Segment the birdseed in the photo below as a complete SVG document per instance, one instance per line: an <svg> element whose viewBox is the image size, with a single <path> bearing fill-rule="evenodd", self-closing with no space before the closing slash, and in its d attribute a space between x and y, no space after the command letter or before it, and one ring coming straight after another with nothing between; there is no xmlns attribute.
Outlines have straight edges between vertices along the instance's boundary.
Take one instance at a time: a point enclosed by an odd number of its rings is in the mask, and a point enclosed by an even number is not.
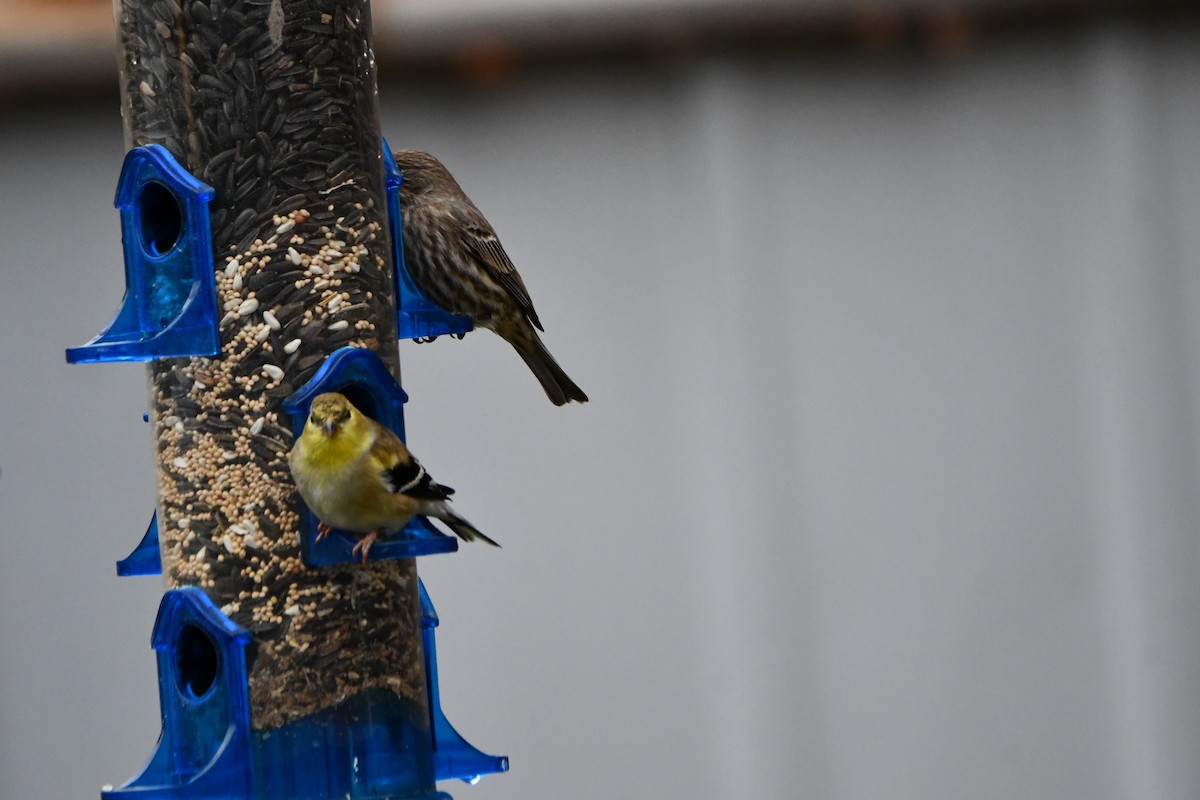
<svg viewBox="0 0 1200 800"><path fill-rule="evenodd" d="M411 702L417 716L426 712L415 564L410 560L311 568L301 563L298 500L286 461L293 434L281 401L305 383L330 353L344 345L371 348L399 375L374 68L367 0L273 0L119 0L116 11L121 45L121 85L127 145L162 144L194 175L217 190L210 206L222 346L220 356L162 359L149 365L158 475L160 546L166 587L198 586L256 638L249 669L252 726L264 730L324 710L368 689L387 688Z"/></svg>

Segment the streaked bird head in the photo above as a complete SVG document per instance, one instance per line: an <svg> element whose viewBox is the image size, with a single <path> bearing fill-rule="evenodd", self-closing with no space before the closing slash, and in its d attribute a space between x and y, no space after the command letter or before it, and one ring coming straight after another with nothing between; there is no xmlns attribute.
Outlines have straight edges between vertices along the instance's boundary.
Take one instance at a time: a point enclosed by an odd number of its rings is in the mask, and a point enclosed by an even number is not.
<svg viewBox="0 0 1200 800"><path fill-rule="evenodd" d="M313 400L306 427L328 438L334 438L346 427L354 424L355 420L359 413L346 397L338 393L325 393L318 396Z"/></svg>
<svg viewBox="0 0 1200 800"><path fill-rule="evenodd" d="M394 153L395 159L402 175L401 192L407 194L413 194L431 192L461 192L460 187L445 167L438 159L427 152L409 149L402 149Z"/></svg>

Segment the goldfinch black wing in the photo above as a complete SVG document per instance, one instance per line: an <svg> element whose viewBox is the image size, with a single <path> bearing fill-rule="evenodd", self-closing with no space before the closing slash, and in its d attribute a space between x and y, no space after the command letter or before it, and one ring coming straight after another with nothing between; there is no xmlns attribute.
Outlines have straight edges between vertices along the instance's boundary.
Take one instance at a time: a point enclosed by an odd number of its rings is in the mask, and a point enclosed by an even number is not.
<svg viewBox="0 0 1200 800"><path fill-rule="evenodd" d="M397 463L390 469L382 473L385 484L391 492L425 500L444 500L454 493L453 489L435 482L415 458L409 461Z"/></svg>
<svg viewBox="0 0 1200 800"><path fill-rule="evenodd" d="M370 455L380 467L380 475L385 487L389 492L423 500L444 500L455 492L452 488L439 484L433 480L416 458L411 454L395 434L381 425Z"/></svg>

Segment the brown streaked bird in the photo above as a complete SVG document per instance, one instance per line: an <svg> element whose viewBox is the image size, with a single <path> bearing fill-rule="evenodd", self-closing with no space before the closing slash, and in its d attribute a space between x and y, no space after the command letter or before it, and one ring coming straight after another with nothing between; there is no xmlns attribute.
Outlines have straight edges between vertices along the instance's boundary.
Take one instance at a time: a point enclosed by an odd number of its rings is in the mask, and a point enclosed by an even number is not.
<svg viewBox="0 0 1200 800"><path fill-rule="evenodd" d="M289 465L299 493L318 520L318 542L335 528L362 535L351 554L360 553L365 566L370 549L379 535L399 531L416 515L438 518L464 541L482 540L495 546L500 546L449 507L449 498L455 490L435 482L393 431L364 415L341 393L323 393L314 399L303 431L288 455Z"/></svg>
<svg viewBox="0 0 1200 800"><path fill-rule="evenodd" d="M424 151L405 149L396 151L395 158L403 177L400 189L405 262L413 279L423 294L448 312L469 317L475 325L490 329L514 346L540 383L553 404L561 406L571 401L587 402L588 397L565 373L543 344L537 331L544 331L524 283L489 222L467 196L442 163Z"/></svg>

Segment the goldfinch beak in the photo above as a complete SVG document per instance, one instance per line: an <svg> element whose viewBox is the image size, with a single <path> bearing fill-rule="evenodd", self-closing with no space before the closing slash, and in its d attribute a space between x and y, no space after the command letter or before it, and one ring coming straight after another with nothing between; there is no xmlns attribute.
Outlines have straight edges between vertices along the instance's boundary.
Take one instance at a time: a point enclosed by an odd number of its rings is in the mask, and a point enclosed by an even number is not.
<svg viewBox="0 0 1200 800"><path fill-rule="evenodd" d="M336 420L332 419L326 419L321 426L327 436L332 437L337 426Z"/></svg>

